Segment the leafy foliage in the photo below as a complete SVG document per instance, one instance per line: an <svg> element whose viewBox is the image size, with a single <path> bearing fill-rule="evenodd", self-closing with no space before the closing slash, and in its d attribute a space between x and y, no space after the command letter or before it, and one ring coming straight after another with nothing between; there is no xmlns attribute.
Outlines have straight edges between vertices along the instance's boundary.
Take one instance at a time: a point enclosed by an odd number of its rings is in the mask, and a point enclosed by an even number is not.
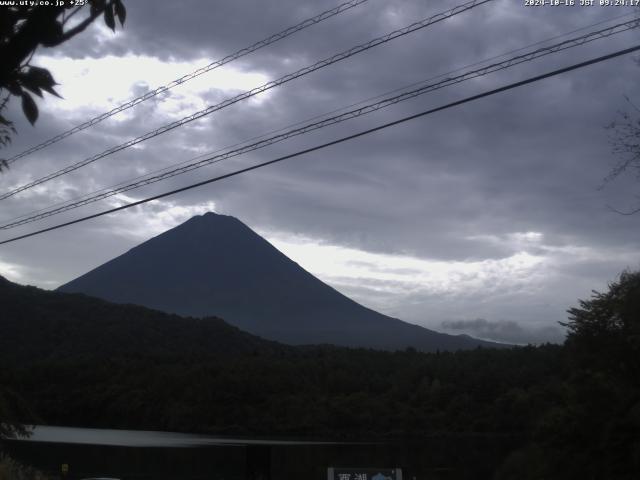
<svg viewBox="0 0 640 480"><path fill-rule="evenodd" d="M512 451L495 473L495 479L634 479L640 468L640 391L637 372L638 304L640 297L640 272L626 272L603 293L594 292L593 298L569 310L567 344L420 354L414 349L392 352L322 346L290 347L260 340L214 319L185 319L134 306L114 305L84 296L55 293L0 282L0 300L8 313L0 323L0 360L4 367L0 374L0 385L16 394L47 423L81 426L151 429L228 434L322 436L335 438L428 437L507 439Z"/></svg>
<svg viewBox="0 0 640 480"><path fill-rule="evenodd" d="M35 419L30 411L25 407L24 400L11 389L0 388L0 440L9 438L24 437L29 435L29 429L17 421L20 420Z"/></svg>
<svg viewBox="0 0 640 480"><path fill-rule="evenodd" d="M50 478L39 471L31 467L23 465L6 455L0 454L0 480L46 480Z"/></svg>
<svg viewBox="0 0 640 480"><path fill-rule="evenodd" d="M16 390L44 421L62 424L106 425L193 431L298 434L318 434L335 436L382 435L417 435L427 432L460 432L520 434L530 428L533 417L528 411L543 411L555 396L541 390L541 384L563 373L556 368L563 351L557 346L508 350L482 350L452 353L421 354L413 349L397 352L329 347L291 347L259 339L214 318L201 319L183 318L131 305L118 305L77 294L62 294L17 285L0 280L0 299L4 314L0 326L0 358L3 363L7 387Z"/></svg>
<svg viewBox="0 0 640 480"><path fill-rule="evenodd" d="M539 451L543 453L544 462L537 464L542 470L541 476L534 478L600 479L605 478L634 479L640 469L640 356L640 271L628 272L621 273L619 280L610 284L607 292L602 293L594 291L590 300L579 300L579 307L569 309L569 320L565 325L569 332L565 347L568 373L560 401L541 418L534 432L533 442L522 452L521 473L518 478L530 478L528 466Z"/></svg>
<svg viewBox="0 0 640 480"><path fill-rule="evenodd" d="M634 272L625 271L621 274L619 280L610 284L608 292L602 293L594 291L591 300L580 300L580 308L572 308L568 311L570 320L565 324L569 332L568 343L586 367L595 367L611 375L621 375L638 384L640 367L640 271Z"/></svg>
<svg viewBox="0 0 640 480"><path fill-rule="evenodd" d="M11 136L16 133L13 123L2 114L11 95L20 98L23 111L28 121L33 125L38 120L38 107L32 96L34 94L42 98L44 92L60 97L54 88L57 84L52 75L47 69L30 65L31 58L39 46L55 47L72 38L83 31L98 17L102 14L106 24L115 31L115 17L123 25L126 18L126 10L121 0L88 0L89 11L87 16L73 27L68 27L68 21L79 12L87 10L82 6L74 6L72 1L62 6L46 5L26 5L5 6L0 17L0 95L5 97L0 106L0 146L6 146L11 140ZM6 162L0 166L6 167Z"/></svg>

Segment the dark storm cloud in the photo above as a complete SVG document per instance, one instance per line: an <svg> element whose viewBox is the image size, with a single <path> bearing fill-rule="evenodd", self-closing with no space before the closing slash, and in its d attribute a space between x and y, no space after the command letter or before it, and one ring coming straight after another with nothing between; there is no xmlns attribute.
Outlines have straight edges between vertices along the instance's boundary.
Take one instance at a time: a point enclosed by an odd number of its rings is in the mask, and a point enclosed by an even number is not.
<svg viewBox="0 0 640 480"><path fill-rule="evenodd" d="M215 202L217 209L240 218L254 228L307 236L320 242L384 253L402 254L443 261L501 260L522 251L554 259L546 264L549 287L540 295L553 299L553 321L557 321L581 289L600 288L620 269L638 264L637 220L613 214L606 205L628 205L639 185L625 179L597 190L613 163L604 126L614 119L616 110L627 108L623 95L640 98L636 80L640 70L629 56L459 107L276 166L244 175L171 199L178 208ZM6 201L1 215L4 219L192 157L200 147L213 150L474 62L620 14L623 10L600 8L525 8L521 2L496 1L275 89L258 102L244 102L103 160L26 195ZM193 1L129 1L127 24L115 34L98 25L54 52L56 56L81 59L132 54L170 61L210 62L339 3L291 0L218 2ZM234 63L243 72L260 72L270 80L416 20L453 7L458 2L372 1ZM139 198L262 161L514 81L636 43L640 38L636 31L437 92L375 114L151 186L128 194ZM116 215L0 250L0 262L25 266L40 283L61 283L130 248L141 239L125 235L131 216ZM118 121L110 120L18 163L0 181L3 190L15 186L170 122L161 97L138 107ZM18 152L100 112L87 108L63 114L44 103L35 130L23 121L15 101L10 111L20 131L11 152ZM391 306L392 314L430 320L435 327L444 318L460 317L436 298L423 293L404 307ZM531 303L534 313L516 317L520 298L507 302L494 301L485 316L533 322L537 315L550 315L543 302ZM158 85L153 78L142 78L130 88L132 97ZM207 104L216 103L232 93L213 87L202 94ZM106 208L96 205L44 222L42 226ZM513 338L542 338L536 328L512 331ZM538 241L518 240L516 233L540 232ZM351 284L352 293L374 300L375 294ZM478 298L456 299L469 309ZM506 334L513 325L499 325L494 330ZM184 116L195 109L186 102ZM96 99L109 94L96 90Z"/></svg>

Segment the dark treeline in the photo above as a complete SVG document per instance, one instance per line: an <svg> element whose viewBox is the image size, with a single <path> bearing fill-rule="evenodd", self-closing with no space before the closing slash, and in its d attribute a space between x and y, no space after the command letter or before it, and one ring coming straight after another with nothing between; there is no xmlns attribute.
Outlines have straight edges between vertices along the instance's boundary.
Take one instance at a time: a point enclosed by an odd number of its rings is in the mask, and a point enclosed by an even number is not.
<svg viewBox="0 0 640 480"><path fill-rule="evenodd" d="M149 429L226 434L311 436L329 438L376 439L395 437L479 436L511 438L513 449L496 473L496 478L631 479L640 471L640 273L625 273L605 294L597 294L570 311L566 344L498 350L481 349L451 353L386 352L328 347L291 348L243 337L241 354L221 354L221 349L203 347L208 341L202 334L198 348L178 352L172 349L162 352L157 344L148 352L143 338L131 337L130 342L139 344L138 350L109 344L120 336L103 334L95 353L84 347L76 354L69 353L69 346L82 341L83 328L65 328L65 337L58 339L66 354L51 346L44 357L19 354L20 344L4 342L0 386L22 399L19 420L64 425ZM49 310L45 316L60 327L73 320L70 307L58 318ZM104 332L104 322L118 322L92 313L92 325ZM57 296L59 302L76 302L77 295ZM223 329L214 336L224 343L223 331L235 335L244 333ZM45 329L31 331L36 338ZM114 348L119 355L105 354Z"/></svg>
<svg viewBox="0 0 640 480"><path fill-rule="evenodd" d="M29 402L29 407L48 423L64 425L157 429L177 431L246 434L310 435L365 438L375 436L433 434L459 432L521 434L531 430L536 412L543 412L562 400L565 371L564 350L556 345L537 348L522 348L511 351L481 350L469 352L426 354L409 351L395 353L331 348L310 348L278 354L255 354L235 358L133 357L110 360L85 358L76 360L37 362L23 366L4 371L5 381Z"/></svg>

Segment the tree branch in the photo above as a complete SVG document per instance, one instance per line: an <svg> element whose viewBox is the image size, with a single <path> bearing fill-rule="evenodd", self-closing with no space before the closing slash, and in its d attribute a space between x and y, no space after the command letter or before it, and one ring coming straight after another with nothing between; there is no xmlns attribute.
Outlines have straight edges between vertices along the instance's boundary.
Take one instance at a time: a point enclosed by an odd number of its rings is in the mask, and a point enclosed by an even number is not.
<svg viewBox="0 0 640 480"><path fill-rule="evenodd" d="M607 208L612 211L618 214L626 216L630 216L640 212L640 207L627 211L622 211L610 206L611 205L606 205Z"/></svg>
<svg viewBox="0 0 640 480"><path fill-rule="evenodd" d="M82 22L71 29L63 33L58 42L50 46L55 46L66 41L85 30L94 20L104 12L104 7L92 13L84 20Z"/></svg>
<svg viewBox="0 0 640 480"><path fill-rule="evenodd" d="M63 25L67 23L73 16L81 10L83 6L82 5L77 7L69 14L69 15L65 17L63 21Z"/></svg>

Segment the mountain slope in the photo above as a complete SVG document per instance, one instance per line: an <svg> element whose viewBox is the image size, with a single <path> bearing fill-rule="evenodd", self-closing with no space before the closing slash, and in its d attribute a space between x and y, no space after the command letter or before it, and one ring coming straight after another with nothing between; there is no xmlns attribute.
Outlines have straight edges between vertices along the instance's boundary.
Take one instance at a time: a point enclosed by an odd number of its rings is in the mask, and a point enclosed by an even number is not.
<svg viewBox="0 0 640 480"><path fill-rule="evenodd" d="M159 355L179 358L228 356L278 351L289 347L255 337L236 328L217 318L184 318L134 305L119 305L83 295L52 292L28 286L17 285L0 276L0 355L5 360L12 360L23 363L33 360L56 360L82 357L111 359L134 356Z"/></svg>
<svg viewBox="0 0 640 480"><path fill-rule="evenodd" d="M464 336L445 335L380 314L353 301L311 275L238 220L229 216L208 213L191 219L181 225L151 239L59 288L63 292L79 292L119 303L132 303L176 314L199 317L215 315L253 334L291 344L329 343L339 345L392 349L401 349L411 346L424 351L461 349L490 344Z"/></svg>

